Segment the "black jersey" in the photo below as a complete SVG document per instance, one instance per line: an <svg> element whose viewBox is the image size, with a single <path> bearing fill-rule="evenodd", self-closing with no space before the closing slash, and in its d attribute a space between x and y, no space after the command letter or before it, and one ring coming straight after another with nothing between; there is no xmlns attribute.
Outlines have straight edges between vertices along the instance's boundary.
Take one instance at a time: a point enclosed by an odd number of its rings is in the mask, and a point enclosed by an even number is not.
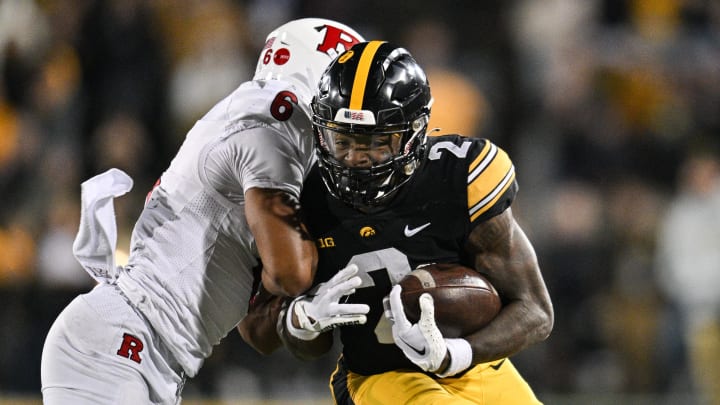
<svg viewBox="0 0 720 405"><path fill-rule="evenodd" d="M428 138L427 157L410 180L388 206L369 212L362 212L354 209L329 195L315 166L304 185L301 201L310 233L318 240L319 261L316 282L326 281L339 270L351 263L358 264L363 282L353 295L347 297L347 302L367 303L371 308L365 325L340 327L344 357L350 370L363 375L375 374L395 369L408 368L417 369L393 343L390 323L383 315L383 298L389 294L391 287L418 265L436 262L461 263L473 267L472 262L461 253L469 234L475 225L504 211L512 202L517 192L514 168L507 154L488 140L447 135Z"/></svg>

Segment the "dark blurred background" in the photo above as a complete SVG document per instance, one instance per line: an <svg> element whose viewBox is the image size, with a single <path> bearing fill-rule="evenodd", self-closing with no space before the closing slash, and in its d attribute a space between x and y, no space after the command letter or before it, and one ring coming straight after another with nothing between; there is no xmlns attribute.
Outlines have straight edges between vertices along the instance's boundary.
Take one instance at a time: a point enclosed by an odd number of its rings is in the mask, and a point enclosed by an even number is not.
<svg viewBox="0 0 720 405"><path fill-rule="evenodd" d="M269 31L288 20L311 16L332 18L354 27L368 39L383 39L405 45L427 71L435 101L431 125L447 131L488 138L507 150L515 163L521 190L513 210L535 245L556 309L556 326L549 340L514 357L515 363L545 403L720 404L720 206L718 147L720 135L720 3L716 0L417 0L413 1L269 0L0 0L0 343L0 403L39 402L39 366L43 340L54 318L75 295L92 287L92 280L73 259L71 245L78 227L80 182L110 167L122 168L135 179L134 192L116 202L121 248L127 246L129 234L147 192L172 157L195 120L253 73L257 56ZM311 364L293 359L285 352L265 357L256 354L232 331L184 392L190 400L214 399L217 403L249 403L256 400L328 402L327 379L335 360L333 355Z"/></svg>

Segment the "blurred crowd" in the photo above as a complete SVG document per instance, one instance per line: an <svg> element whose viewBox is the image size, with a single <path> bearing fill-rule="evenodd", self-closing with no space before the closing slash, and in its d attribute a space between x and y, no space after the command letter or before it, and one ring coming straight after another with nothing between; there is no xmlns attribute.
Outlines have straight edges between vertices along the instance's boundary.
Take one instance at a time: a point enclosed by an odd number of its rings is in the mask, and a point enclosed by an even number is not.
<svg viewBox="0 0 720 405"><path fill-rule="evenodd" d="M542 397L543 393L651 393L659 396L690 392L699 401L720 382L720 33L720 2L713 0L612 0L416 1L412 2L311 0L0 0L0 325L0 394L39 394L40 352L50 323L73 296L92 287L92 280L72 257L72 242L78 227L80 182L110 167L120 167L136 180L133 192L117 201L120 249L127 248L131 229L147 192L171 159L195 119L251 75L268 31L288 20L313 15L345 22L370 39L384 39L404 45L427 70L435 101L430 127L491 139L509 152L515 164L521 189L514 211L534 243L556 310L556 327L548 341L515 357L518 367ZM256 355L232 331L197 377L187 385L186 395L221 397L234 396L323 395L335 358L304 364L283 353L267 357ZM707 403L720 404L718 392Z"/></svg>

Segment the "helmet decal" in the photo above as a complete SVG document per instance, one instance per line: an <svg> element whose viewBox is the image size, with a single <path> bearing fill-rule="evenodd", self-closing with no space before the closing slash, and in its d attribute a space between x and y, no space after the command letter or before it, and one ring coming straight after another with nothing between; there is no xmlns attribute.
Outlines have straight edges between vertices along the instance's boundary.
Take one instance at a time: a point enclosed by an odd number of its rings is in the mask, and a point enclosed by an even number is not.
<svg viewBox="0 0 720 405"><path fill-rule="evenodd" d="M272 48L273 45L275 41L276 37L271 37L269 38L268 38L263 48L262 47L262 51Z"/></svg>
<svg viewBox="0 0 720 405"><path fill-rule="evenodd" d="M338 112L335 117L335 121L339 122L355 124L368 125L372 125L376 124L375 117L373 112L368 110L353 110L344 108L340 108Z"/></svg>
<svg viewBox="0 0 720 405"><path fill-rule="evenodd" d="M354 56L354 51L353 53L352 49L342 54L338 59L338 63L342 64L345 63Z"/></svg>
<svg viewBox="0 0 720 405"><path fill-rule="evenodd" d="M349 49L354 45L361 41L350 33L336 26L328 24L315 28L319 33L325 28L325 35L322 43L318 45L317 50L324 53L333 58L337 57L341 53ZM341 45L345 46L342 48L338 47Z"/></svg>
<svg viewBox="0 0 720 405"><path fill-rule="evenodd" d="M282 65L288 62L290 58L290 51L286 48L279 48L275 53L273 60L276 65Z"/></svg>
<svg viewBox="0 0 720 405"><path fill-rule="evenodd" d="M265 44L259 56L253 80L283 80L299 86L300 96L304 99L309 99L321 75L330 62L336 57L364 39L350 27L332 20L317 18L304 18L291 21L277 28L267 36Z"/></svg>
<svg viewBox="0 0 720 405"><path fill-rule="evenodd" d="M364 49L360 57L353 84L349 108L358 110L363 108L362 106L366 85L371 64L378 49L385 41L371 41Z"/></svg>

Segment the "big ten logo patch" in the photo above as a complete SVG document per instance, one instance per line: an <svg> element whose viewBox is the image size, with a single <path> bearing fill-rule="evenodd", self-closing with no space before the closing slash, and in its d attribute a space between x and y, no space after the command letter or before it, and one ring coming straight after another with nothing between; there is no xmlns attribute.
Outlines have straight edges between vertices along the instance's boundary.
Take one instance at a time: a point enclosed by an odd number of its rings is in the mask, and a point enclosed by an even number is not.
<svg viewBox="0 0 720 405"><path fill-rule="evenodd" d="M334 247L335 245L334 239L331 237L327 237L325 238L318 238L317 243L319 248L325 248Z"/></svg>
<svg viewBox="0 0 720 405"><path fill-rule="evenodd" d="M134 336L124 332L122 342L120 348L116 354L122 357L127 358L139 364L142 360L139 353L143 351L144 345L142 341L138 338Z"/></svg>

